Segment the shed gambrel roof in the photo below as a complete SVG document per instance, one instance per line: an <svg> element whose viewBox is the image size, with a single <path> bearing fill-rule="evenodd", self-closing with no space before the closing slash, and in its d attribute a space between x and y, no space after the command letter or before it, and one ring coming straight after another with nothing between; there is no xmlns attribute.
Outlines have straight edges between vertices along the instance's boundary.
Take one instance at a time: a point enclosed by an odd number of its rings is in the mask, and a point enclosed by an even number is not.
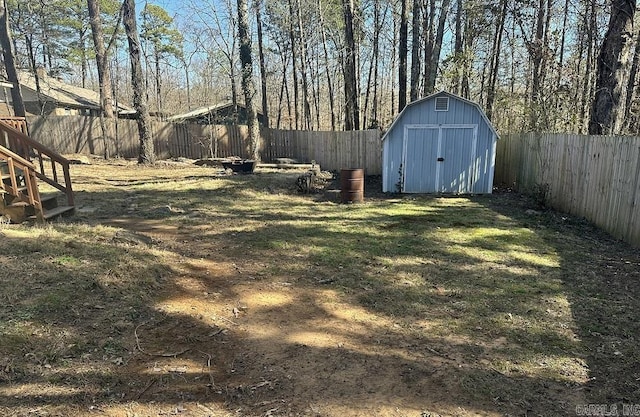
<svg viewBox="0 0 640 417"><path fill-rule="evenodd" d="M391 131L392 131L403 115L409 108L430 100L438 96L446 95L447 96L471 105L475 107L481 115L497 139L499 139L499 136L493 125L484 112L481 107L477 103L470 100L446 91L442 90L428 96L414 101L406 105L404 109L400 112L391 125L384 134L381 139L383 142Z"/></svg>

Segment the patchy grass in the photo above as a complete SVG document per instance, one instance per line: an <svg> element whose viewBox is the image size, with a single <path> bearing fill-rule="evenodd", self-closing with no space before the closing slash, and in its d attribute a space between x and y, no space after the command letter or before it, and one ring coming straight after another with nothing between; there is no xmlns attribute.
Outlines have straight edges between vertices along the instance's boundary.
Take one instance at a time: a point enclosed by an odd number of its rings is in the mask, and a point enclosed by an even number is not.
<svg viewBox="0 0 640 417"><path fill-rule="evenodd" d="M478 197L386 197L370 188L364 205L340 205L323 196L295 194L295 172L260 171L250 176L223 176L213 169L178 165L139 167L123 160L72 168L79 209L75 217L43 226L2 226L0 273L0 415L236 415L409 416L432 415L568 415L582 404L630 404L640 398L640 353L636 339L639 332L640 254L579 220L554 213L526 214L534 203L513 193Z"/></svg>

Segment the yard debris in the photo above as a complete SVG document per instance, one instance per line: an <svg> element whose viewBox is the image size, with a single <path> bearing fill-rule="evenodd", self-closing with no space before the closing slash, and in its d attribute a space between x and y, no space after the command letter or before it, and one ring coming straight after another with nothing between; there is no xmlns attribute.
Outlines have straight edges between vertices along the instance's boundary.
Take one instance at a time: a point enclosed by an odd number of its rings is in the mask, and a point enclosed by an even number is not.
<svg viewBox="0 0 640 417"><path fill-rule="evenodd" d="M220 334L225 334L229 331L227 329L223 328L217 328L219 329L215 331L208 334L209 338L210 337L216 336Z"/></svg>
<svg viewBox="0 0 640 417"><path fill-rule="evenodd" d="M136 397L136 400L138 400L155 384L158 380L158 378L153 378L145 387Z"/></svg>
<svg viewBox="0 0 640 417"><path fill-rule="evenodd" d="M222 167L222 163L223 161L227 161L227 158L202 158L204 159L199 159L194 161L193 164L199 166L216 167L220 168Z"/></svg>
<svg viewBox="0 0 640 417"><path fill-rule="evenodd" d="M295 184L298 192L307 194L320 192L324 190L333 178L333 174L329 172L320 171L320 166L314 163L313 163L308 171L297 177Z"/></svg>
<svg viewBox="0 0 640 417"><path fill-rule="evenodd" d="M68 160L70 164L75 165L89 165L93 164L89 156L83 154L79 154L77 153L75 154L70 154L64 155L67 160ZM102 158L100 157L96 157L100 159Z"/></svg>
<svg viewBox="0 0 640 417"><path fill-rule="evenodd" d="M224 317L219 316L215 315L211 315L212 319L217 319L225 321L236 326L239 324L235 322Z"/></svg>
<svg viewBox="0 0 640 417"><path fill-rule="evenodd" d="M153 243L153 239L143 234L134 232L127 230L118 230L114 235L112 239L114 242L127 244L132 246L143 245L151 246Z"/></svg>
<svg viewBox="0 0 640 417"><path fill-rule="evenodd" d="M276 164L297 164L298 162L299 161L293 158L281 157L277 157L279 158L275 158L274 160Z"/></svg>
<svg viewBox="0 0 640 417"><path fill-rule="evenodd" d="M134 334L136 342L136 348L142 353L150 356L169 357L176 357L188 352L192 349L189 348L185 349L181 351L173 353L157 353L147 352L141 347L140 342L138 335L138 329L149 322L143 322L137 326L134 330Z"/></svg>

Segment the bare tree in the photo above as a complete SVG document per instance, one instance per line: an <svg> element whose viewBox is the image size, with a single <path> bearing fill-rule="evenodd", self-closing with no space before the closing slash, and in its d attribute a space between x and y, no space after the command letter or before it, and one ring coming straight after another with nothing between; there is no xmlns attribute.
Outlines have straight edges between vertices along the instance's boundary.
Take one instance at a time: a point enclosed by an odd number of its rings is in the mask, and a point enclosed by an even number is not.
<svg viewBox="0 0 640 417"><path fill-rule="evenodd" d="M147 105L141 60L141 50L136 21L135 0L124 0L123 7L123 20L128 42L131 67L131 79L133 91L133 101L134 107L137 113L137 120L140 142L138 161L141 164L151 164L155 163L155 157L154 146L151 129L151 120Z"/></svg>
<svg viewBox="0 0 640 417"><path fill-rule="evenodd" d="M268 128L269 126L269 113L267 95L267 69L265 63L263 35L261 11L262 4L262 0L255 0L256 22L257 31L258 49L260 69L261 83L262 112L264 119L264 126Z"/></svg>
<svg viewBox="0 0 640 417"><path fill-rule="evenodd" d="M507 11L507 0L501 0L500 7L500 13L496 22L496 27L494 37L492 50L489 64L490 66L489 78L487 90L487 98L485 108L487 117L491 120L493 113L493 105L495 100L496 88L496 84L498 76L503 33Z"/></svg>
<svg viewBox="0 0 640 417"><path fill-rule="evenodd" d="M407 66L408 44L408 0L401 0L401 10L400 21L398 54L399 58L398 77L399 90L398 101L398 112L402 111L406 105L407 95Z"/></svg>
<svg viewBox="0 0 640 417"><path fill-rule="evenodd" d="M114 114L111 74L108 59L109 51L112 47L115 41L119 27L120 19L122 15L121 10L118 14L118 19L113 33L109 42L108 47L104 47L104 36L101 18L100 6L98 0L87 0L87 3L96 56L96 65L98 74L100 101L102 109L100 116L100 123L104 145L104 155L105 159L109 158L109 149L108 142L109 132L105 122L104 118L113 119Z"/></svg>
<svg viewBox="0 0 640 417"><path fill-rule="evenodd" d="M324 12L321 0L317 1L320 24L320 29L322 38L324 62L329 96L329 102L331 125L331 130L336 130L335 100L334 85L329 68L329 63L330 61L328 49L326 31L324 20Z"/></svg>
<svg viewBox="0 0 640 417"><path fill-rule="evenodd" d="M418 99L419 91L419 82L421 65L420 61L421 21L421 5L420 0L414 0L412 12L412 42L411 65L410 100L414 101Z"/></svg>
<svg viewBox="0 0 640 417"><path fill-rule="evenodd" d="M292 59L292 64L293 90L294 100L295 128L299 130L300 126L299 94L298 70L297 65L298 61L297 54L296 39L294 23L294 19L295 13L293 5L293 0L288 0L289 12L290 13L288 30Z"/></svg>
<svg viewBox="0 0 640 417"><path fill-rule="evenodd" d="M440 56L444 35L445 25L450 5L450 0L442 0L440 14L439 14L437 30L432 42L429 43L431 47L430 53L425 71L425 81L424 85L425 95L432 93L434 89L439 68ZM431 6L431 12L433 15L435 7ZM436 0L431 0L433 5Z"/></svg>
<svg viewBox="0 0 640 417"><path fill-rule="evenodd" d="M234 109L234 118L237 117L238 89L238 45L237 14L234 0L214 0L201 1L193 0L188 2L189 8L195 12L190 16L191 22L190 29L193 33L195 43L199 49L205 52L206 67L201 75L207 82L206 88L201 95L207 105L211 104L212 90L220 84L212 81L215 72L220 74L226 78L228 84L222 86L223 90L219 93L226 99L231 101Z"/></svg>
<svg viewBox="0 0 640 417"><path fill-rule="evenodd" d="M25 117L26 113L15 63L15 54L14 47L9 26L9 18L6 0L0 0L0 45L2 46L4 62L8 80L14 85L11 91L12 101L15 115L21 117Z"/></svg>
<svg viewBox="0 0 640 417"><path fill-rule="evenodd" d="M89 15L95 50L101 102L105 116L109 118L114 117L113 101L111 89L111 78L110 69L108 63L108 50L104 44L104 35L102 25L100 8L98 0L87 0ZM115 33L108 45L111 46L115 37Z"/></svg>
<svg viewBox="0 0 640 417"><path fill-rule="evenodd" d="M360 130L359 113L356 62L356 47L354 35L354 0L343 0L343 9L345 37L345 52L344 73L345 95L345 130Z"/></svg>
<svg viewBox="0 0 640 417"><path fill-rule="evenodd" d="M256 160L260 160L260 132L255 108L253 100L255 95L255 88L253 80L252 60L251 51L251 36L249 32L248 11L248 0L237 0L238 10L238 24L240 47L240 59L242 67L241 71L242 81L242 87L245 99L245 103L251 148L251 157Z"/></svg>
<svg viewBox="0 0 640 417"><path fill-rule="evenodd" d="M636 0L612 0L611 13L607 32L601 47L597 62L597 73L596 92L590 114L589 133L598 135L607 134L620 134L624 124L624 107L626 99L630 60L629 56L632 50L635 37L633 24L636 7Z"/></svg>

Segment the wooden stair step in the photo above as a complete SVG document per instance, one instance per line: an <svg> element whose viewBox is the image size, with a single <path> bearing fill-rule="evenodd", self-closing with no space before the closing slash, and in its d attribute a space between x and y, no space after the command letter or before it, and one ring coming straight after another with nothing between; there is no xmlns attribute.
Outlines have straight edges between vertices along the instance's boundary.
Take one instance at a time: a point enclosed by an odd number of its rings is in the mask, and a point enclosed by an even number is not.
<svg viewBox="0 0 640 417"><path fill-rule="evenodd" d="M29 203L21 200L16 200L7 205L8 208L15 207L27 207L31 206Z"/></svg>
<svg viewBox="0 0 640 417"><path fill-rule="evenodd" d="M43 216L45 220L48 219L59 216L64 214L73 212L75 208L75 206L59 206L45 211L44 212Z"/></svg>
<svg viewBox="0 0 640 417"><path fill-rule="evenodd" d="M46 210L50 210L54 208L58 207L58 194L40 194L40 199L42 207Z"/></svg>
<svg viewBox="0 0 640 417"><path fill-rule="evenodd" d="M73 213L75 206L59 206L54 208L48 209L43 210L43 219L46 220L59 216L69 213ZM32 215L27 218L33 221L37 221L38 219L36 215Z"/></svg>
<svg viewBox="0 0 640 417"><path fill-rule="evenodd" d="M41 200L43 203L46 202L57 199L58 195L54 194L49 194L45 195L40 195Z"/></svg>

